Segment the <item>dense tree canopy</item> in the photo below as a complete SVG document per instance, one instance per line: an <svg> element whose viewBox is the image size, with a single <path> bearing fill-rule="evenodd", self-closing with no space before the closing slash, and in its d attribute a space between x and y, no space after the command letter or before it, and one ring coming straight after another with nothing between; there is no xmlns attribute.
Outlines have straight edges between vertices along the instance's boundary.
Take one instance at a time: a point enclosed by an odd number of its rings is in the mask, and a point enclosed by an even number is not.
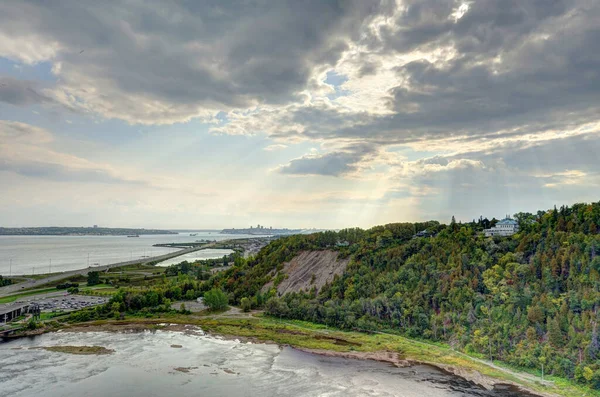
<svg viewBox="0 0 600 397"><path fill-rule="evenodd" d="M87 285L90 286L96 285L101 283L100 276L98 271L89 271L87 277Z"/></svg>
<svg viewBox="0 0 600 397"><path fill-rule="evenodd" d="M514 214L522 230L513 236L487 238L480 232L496 220L481 219L465 224L453 222L447 227L434 222L415 224L390 224L366 230L353 229L281 238L268 245L255 257L208 280L203 288L223 287L237 304L244 296L274 315L323 323L343 328L392 331L411 336L446 342L467 352L477 353L524 367L540 368L544 362L545 371L600 387L600 342L598 335L600 296L600 203L559 207L548 211ZM287 294L279 298L275 290L264 292L263 285L279 276L284 264L301 250L335 249L351 259L346 271L321 289ZM428 229L428 237L416 237L416 232Z"/></svg>

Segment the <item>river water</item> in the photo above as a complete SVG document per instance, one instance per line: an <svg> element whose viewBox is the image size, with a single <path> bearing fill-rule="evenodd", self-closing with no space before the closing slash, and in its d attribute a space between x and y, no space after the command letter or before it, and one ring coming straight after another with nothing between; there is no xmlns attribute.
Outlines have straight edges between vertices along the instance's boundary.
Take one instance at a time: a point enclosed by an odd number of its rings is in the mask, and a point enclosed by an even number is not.
<svg viewBox="0 0 600 397"><path fill-rule="evenodd" d="M237 238L245 238L254 236L221 234L217 231L201 231L167 235L144 235L134 238L129 238L125 236L0 236L0 275L6 276L13 275L26 275L82 269L96 264L103 265L140 258L147 256L156 256L174 251L174 249L158 247L153 247L153 244L193 242L197 240L215 240L219 241ZM209 250L196 254L182 260L218 258L231 252L227 250Z"/></svg>
<svg viewBox="0 0 600 397"><path fill-rule="evenodd" d="M22 397L37 396L51 397L66 396L170 396L225 396L229 397L248 396L311 396L349 396L450 397L521 397L529 394L508 390L488 391L428 366L401 368L379 362L326 357L301 352L291 348L264 344L254 344L208 336L193 327L194 332L150 331L135 333L113 333L97 332L81 333L59 332L0 344L0 396ZM113 355L81 356L30 348L60 345L94 345L114 349Z"/></svg>

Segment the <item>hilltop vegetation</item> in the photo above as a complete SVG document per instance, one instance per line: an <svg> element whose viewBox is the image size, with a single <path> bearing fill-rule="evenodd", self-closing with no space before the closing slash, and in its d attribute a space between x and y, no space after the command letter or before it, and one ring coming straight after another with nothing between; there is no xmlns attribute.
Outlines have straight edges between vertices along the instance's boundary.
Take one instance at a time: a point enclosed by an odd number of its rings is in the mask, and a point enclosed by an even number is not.
<svg viewBox="0 0 600 397"><path fill-rule="evenodd" d="M243 298L253 306L263 306L269 314L292 319L306 320L346 329L380 330L447 343L466 352L524 367L539 369L544 365L545 372L600 388L600 341L598 333L600 294L600 202L544 211L515 214L522 231L510 237L485 238L480 232L491 223L483 219L466 224L452 223L446 226L436 222L391 224L366 230L355 229L285 237L272 242L252 258L212 277L200 287L204 290L219 287L227 291L232 302L239 303ZM350 260L345 272L318 290L314 287L308 291L289 293L279 297L274 287L265 293L260 291L268 282L285 279L284 266L302 251L334 249ZM413 237L415 233L427 228L433 237Z"/></svg>

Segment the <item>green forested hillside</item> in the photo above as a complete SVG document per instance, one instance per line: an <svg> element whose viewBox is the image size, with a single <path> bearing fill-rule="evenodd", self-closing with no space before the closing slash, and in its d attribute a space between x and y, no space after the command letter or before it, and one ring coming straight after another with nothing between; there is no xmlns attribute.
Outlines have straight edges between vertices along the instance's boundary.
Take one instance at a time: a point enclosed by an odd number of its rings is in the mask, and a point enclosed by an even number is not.
<svg viewBox="0 0 600 397"><path fill-rule="evenodd" d="M255 306L262 306L273 315L322 323L342 328L356 328L370 330L389 330L411 336L449 343L459 349L525 367L539 368L544 364L545 372L574 379L600 388L600 342L598 330L600 298L600 202L544 211L535 214L521 213L515 215L522 231L510 237L485 238L480 231L491 223L486 218L466 224L452 223L446 226L433 222L417 224L390 224L366 230L356 229L286 237L270 243L255 257L213 277L204 288L219 286L229 292L231 300L238 302L244 297L250 297ZM259 292L266 282L283 278L282 264L301 251L326 248L339 250L351 259L345 273L321 289L277 297L274 289L267 293ZM412 237L423 228L436 235L430 237Z"/></svg>

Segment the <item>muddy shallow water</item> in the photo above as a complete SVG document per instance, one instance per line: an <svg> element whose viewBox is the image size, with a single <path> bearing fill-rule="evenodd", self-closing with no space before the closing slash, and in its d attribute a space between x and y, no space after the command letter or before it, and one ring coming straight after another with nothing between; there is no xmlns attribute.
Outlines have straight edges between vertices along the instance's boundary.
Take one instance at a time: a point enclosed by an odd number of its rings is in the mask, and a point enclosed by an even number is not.
<svg viewBox="0 0 600 397"><path fill-rule="evenodd" d="M184 333L167 331L146 331L131 333L85 332L58 332L0 344L0 396L16 397L41 395L45 397L66 396L286 396L383 396L418 397L472 396L481 397L513 397L530 395L508 388L499 388L488 391L429 366L398 368L388 364L373 361L328 357L303 352L290 348L264 344L253 344L204 335L201 331ZM107 355L77 355L30 348L61 345L101 346L115 351Z"/></svg>

